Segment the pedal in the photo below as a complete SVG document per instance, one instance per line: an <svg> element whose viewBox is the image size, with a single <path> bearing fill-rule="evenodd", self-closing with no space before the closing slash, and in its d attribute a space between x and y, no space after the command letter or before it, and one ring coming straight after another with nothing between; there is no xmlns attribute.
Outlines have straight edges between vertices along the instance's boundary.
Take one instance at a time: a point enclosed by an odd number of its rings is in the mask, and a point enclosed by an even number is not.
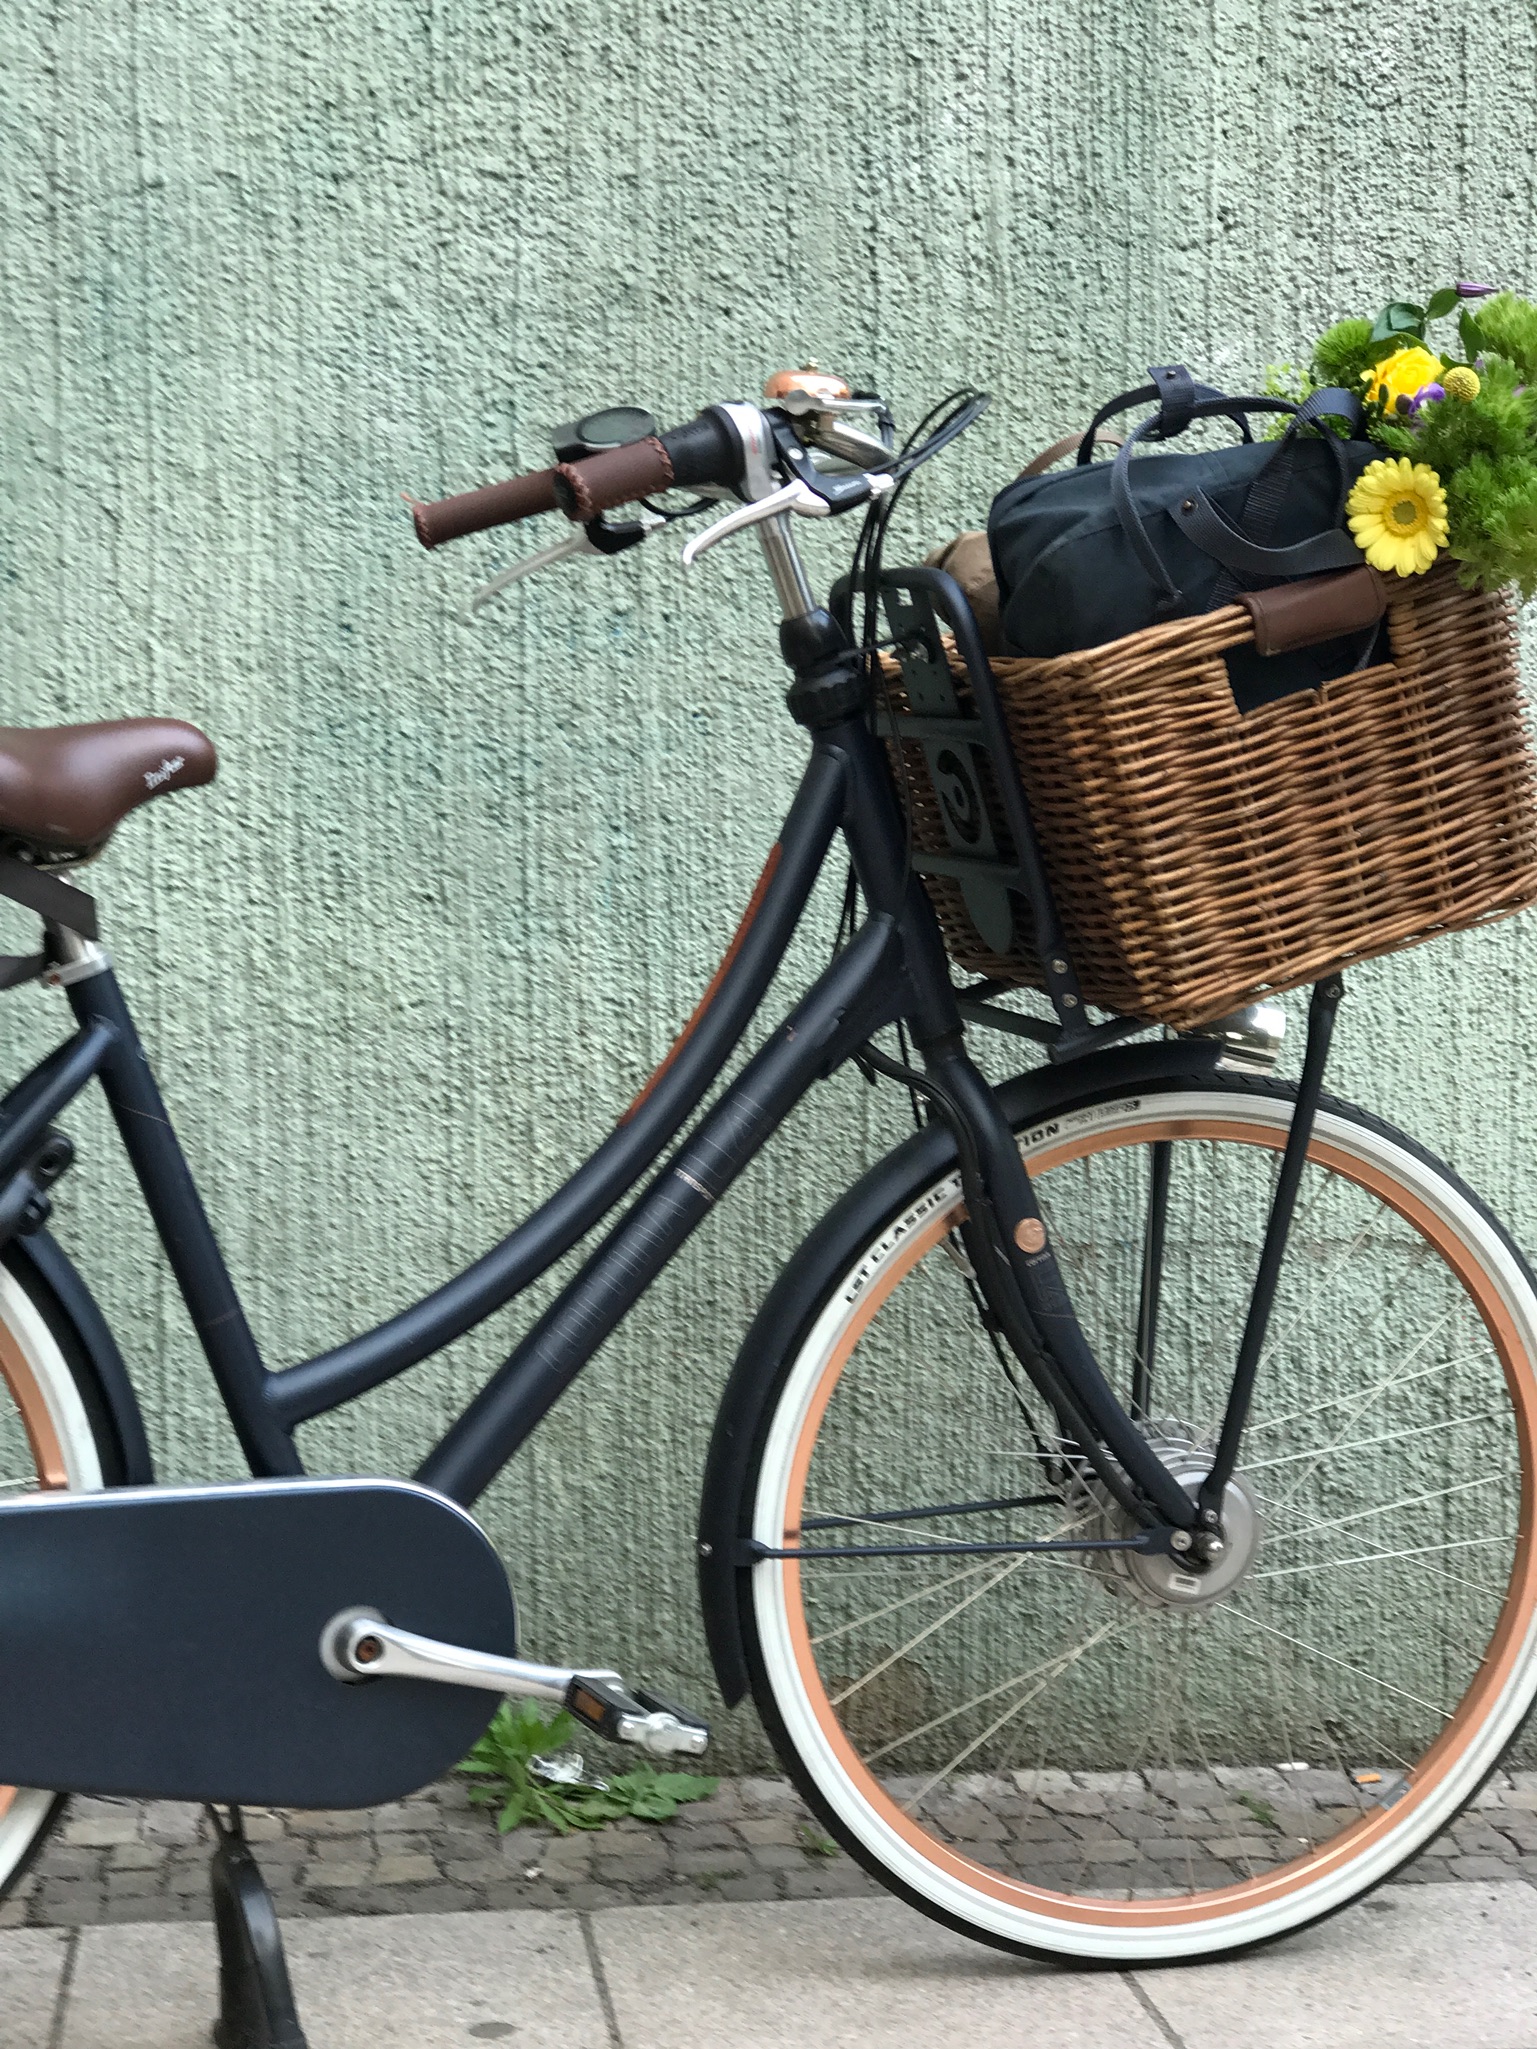
<svg viewBox="0 0 1537 2049"><path fill-rule="evenodd" d="M657 1756L700 1756L707 1750L710 1734L708 1724L689 1711L642 1687L629 1688L616 1673L575 1673L565 1695L565 1707L579 1721L611 1741L637 1747Z"/></svg>

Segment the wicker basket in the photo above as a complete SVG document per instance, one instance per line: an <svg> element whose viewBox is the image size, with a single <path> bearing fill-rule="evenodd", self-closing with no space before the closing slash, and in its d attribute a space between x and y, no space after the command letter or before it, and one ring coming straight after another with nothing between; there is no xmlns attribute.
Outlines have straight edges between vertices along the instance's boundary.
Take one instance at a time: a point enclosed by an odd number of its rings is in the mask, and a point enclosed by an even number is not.
<svg viewBox="0 0 1537 2049"><path fill-rule="evenodd" d="M1088 1002L1186 1029L1341 967L1515 912L1537 900L1537 793L1507 598L1463 591L1448 565L1391 595L1387 617L1392 660L1240 715L1222 655L1253 638L1248 613L1235 605L1051 660L1000 659L992 665L1061 919ZM979 938L956 880L925 878L952 956L968 970L1012 984L1041 986L1040 968L1022 945L1001 956ZM903 773L918 848L941 854L948 845L921 743L905 739ZM1008 841L994 791L982 777L996 840ZM962 665L952 657L960 700L969 703ZM900 671L888 665L900 704Z"/></svg>

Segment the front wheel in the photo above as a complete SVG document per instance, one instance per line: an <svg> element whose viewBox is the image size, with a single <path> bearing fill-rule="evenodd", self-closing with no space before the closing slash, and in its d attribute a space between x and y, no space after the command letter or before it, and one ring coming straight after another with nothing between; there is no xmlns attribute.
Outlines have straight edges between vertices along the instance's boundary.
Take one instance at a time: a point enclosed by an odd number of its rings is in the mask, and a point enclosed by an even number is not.
<svg viewBox="0 0 1537 2049"><path fill-rule="evenodd" d="M859 1556L758 1559L745 1606L746 1650L759 1712L787 1767L832 1831L884 1884L939 1920L1004 1949L1125 1965L1223 1954L1297 1929L1343 1906L1402 1866L1466 1804L1515 1736L1537 1690L1537 1568L1531 1532L1537 1399L1537 1290L1510 1240L1447 1168L1389 1127L1327 1098L1317 1121L1225 1525L1226 1555L1204 1575L1125 1550L1040 1553L954 1549L1051 1537L1106 1541L1131 1530L1099 1482L1064 1457L1044 1406L981 1326L955 1226L962 1212L957 1178L895 1190L886 1224L838 1265L787 1349L737 1524L767 1551L853 1551ZM1019 1138L1080 1317L1102 1365L1128 1396L1140 1337L1147 1379L1141 1428L1192 1491L1210 1462L1293 1099L1289 1087L1211 1078L1074 1101ZM891 1545L929 1545L929 1555L879 1556Z"/></svg>

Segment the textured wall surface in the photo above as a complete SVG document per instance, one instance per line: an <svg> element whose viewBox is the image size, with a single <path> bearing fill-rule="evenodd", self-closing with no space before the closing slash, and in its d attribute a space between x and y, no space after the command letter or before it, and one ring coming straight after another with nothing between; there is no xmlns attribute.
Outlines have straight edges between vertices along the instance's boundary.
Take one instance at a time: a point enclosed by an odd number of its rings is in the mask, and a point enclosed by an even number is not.
<svg viewBox="0 0 1537 2049"><path fill-rule="evenodd" d="M1343 312L1458 276L1537 286L1532 196L1537 56L1526 8L1411 0L1388 17L1315 0L1279 12L1256 1L866 0L853 10L590 0L65 0L0 22L0 681L0 717L22 724L158 711L202 722L223 750L219 784L133 820L94 875L116 953L268 1356L288 1362L379 1319L479 1251L601 1136L693 1003L751 885L802 752L780 709L768 585L746 547L710 558L687 582L668 550L555 572L470 630L454 614L469 584L508 559L502 538L423 558L398 504L543 462L548 423L621 398L677 420L809 352L877 381L907 418L963 378L998 394L984 426L914 491L904 534L914 551L969 523L1020 461L1154 361L1183 358L1232 388ZM749 1307L834 1187L900 1129L902 1110L841 1081L799 1119L497 1488L488 1512L516 1572L535 1653L619 1656L706 1697L687 1541L707 1422ZM1362 971L1343 1035L1344 1085L1445 1151L1534 1243L1537 990L1530 920ZM95 1108L73 1121L87 1155L64 1204L66 1240L89 1262L138 1375L167 1473L233 1471L233 1444ZM317 1465L407 1467L522 1324L522 1308L305 1439ZM19 1060L58 1027L58 1002L31 990L4 1001L7 1058ZM831 937L831 895L806 934L808 962ZM831 574L843 534L811 550Z"/></svg>

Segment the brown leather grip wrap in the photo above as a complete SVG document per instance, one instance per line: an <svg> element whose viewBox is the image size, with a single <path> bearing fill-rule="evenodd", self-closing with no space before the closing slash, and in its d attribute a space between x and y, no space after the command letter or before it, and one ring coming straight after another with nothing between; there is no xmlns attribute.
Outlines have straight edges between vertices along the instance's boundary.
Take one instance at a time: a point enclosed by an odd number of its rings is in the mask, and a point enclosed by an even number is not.
<svg viewBox="0 0 1537 2049"><path fill-rule="evenodd" d="M673 465L660 439L653 437L604 451L573 463L563 464L554 472L556 500L568 518L584 524L605 511L670 488L674 478Z"/></svg>
<svg viewBox="0 0 1537 2049"><path fill-rule="evenodd" d="M1365 564L1358 568L1307 578L1259 591L1238 594L1236 601L1250 613L1257 652L1266 655L1279 654L1365 630L1381 619L1386 608L1386 592L1378 573Z"/></svg>
<svg viewBox="0 0 1537 2049"><path fill-rule="evenodd" d="M556 504L553 469L548 469L433 502L416 502L412 509L417 536L424 547L429 549L461 537L552 510Z"/></svg>

